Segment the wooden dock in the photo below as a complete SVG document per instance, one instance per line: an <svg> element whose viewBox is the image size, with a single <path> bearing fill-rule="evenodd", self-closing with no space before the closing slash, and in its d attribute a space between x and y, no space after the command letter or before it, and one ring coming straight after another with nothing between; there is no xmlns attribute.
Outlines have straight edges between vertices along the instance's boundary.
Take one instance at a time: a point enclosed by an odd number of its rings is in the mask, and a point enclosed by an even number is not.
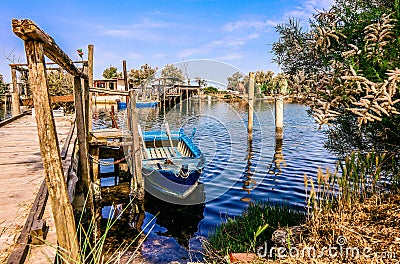
<svg viewBox="0 0 400 264"><path fill-rule="evenodd" d="M15 244L20 236L30 215L30 211L44 179L44 175L42 159L38 139L37 128L35 118L31 115L26 115L10 123L0 127L0 137L1 141L0 152L0 259L0 263L4 263L7 259L9 255L15 248ZM52 259L56 251L49 246L33 246L29 252L26 263L49 263L44 254L48 255ZM58 137L61 147L68 137L72 122L72 117L55 117ZM47 203L42 219L46 221L46 224L50 227L46 240L51 244L56 245L57 241L52 213L50 203ZM65 164L71 161L69 159ZM72 151L72 148L67 151Z"/></svg>

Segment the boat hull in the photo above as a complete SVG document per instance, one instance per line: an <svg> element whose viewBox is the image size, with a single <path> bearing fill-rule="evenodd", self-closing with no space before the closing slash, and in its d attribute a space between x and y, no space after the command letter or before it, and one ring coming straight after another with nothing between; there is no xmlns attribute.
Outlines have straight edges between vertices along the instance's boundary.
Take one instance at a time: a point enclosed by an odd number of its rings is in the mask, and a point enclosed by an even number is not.
<svg viewBox="0 0 400 264"><path fill-rule="evenodd" d="M194 170L190 172L188 177L185 179L179 176L177 177L175 173L171 171L163 170L156 170L143 167L142 171L144 176L146 189L149 188L149 191L154 190L158 193L159 192L163 193L163 194L183 199L187 198L195 189L198 183L198 180L201 174L202 170Z"/></svg>

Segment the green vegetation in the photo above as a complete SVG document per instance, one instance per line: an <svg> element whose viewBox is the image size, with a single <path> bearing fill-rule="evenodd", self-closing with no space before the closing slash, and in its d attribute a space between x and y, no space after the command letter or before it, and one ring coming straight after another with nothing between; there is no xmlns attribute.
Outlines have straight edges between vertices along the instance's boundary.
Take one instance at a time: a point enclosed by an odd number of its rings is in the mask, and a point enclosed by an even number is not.
<svg viewBox="0 0 400 264"><path fill-rule="evenodd" d="M56 96L73 95L73 76L63 71L57 70L47 70L47 79L49 90L50 96ZM63 106L65 113L73 113L75 110L73 102L62 102L60 103L53 103L52 106L53 109L56 109Z"/></svg>
<svg viewBox="0 0 400 264"><path fill-rule="evenodd" d="M399 162L400 138L400 97L399 93L400 71L398 67L400 60L400 11L399 1L336 0L329 11L316 13L309 26L309 30L303 30L298 20L292 19L276 28L281 37L273 46L275 61L280 64L284 72L281 79L287 80L292 93L304 94L311 108L310 112L320 125L329 124L333 125L327 130L328 139L326 146L341 156L335 172L319 170L317 177L303 176L307 197L308 212L304 225L306 230L298 246L311 247L318 251L329 245L336 245L340 235L346 239L346 247L363 249L368 248L372 252L393 252L398 256L400 249L399 243L400 229L398 222L400 215L400 166ZM210 246L206 244L206 249L210 249L210 256L222 256L232 252L254 252L254 245L258 245L261 241L270 241L272 230L278 226L295 225L302 222L303 218L289 215L276 206L277 214L266 217L257 206L252 205L242 216L222 224L209 239ZM314 263L336 263L351 262L345 254L334 259L324 256ZM299 263L310 262L310 259L286 259L286 263ZM371 263L371 259L364 255L357 258L356 263ZM270 82L259 81L261 87L271 87ZM291 247L290 237L287 242L287 248Z"/></svg>
<svg viewBox="0 0 400 264"><path fill-rule="evenodd" d="M9 86L4 82L3 76L4 75L0 74L0 94L4 94L9 90Z"/></svg>
<svg viewBox="0 0 400 264"><path fill-rule="evenodd" d="M210 86L207 87L202 90L207 94L213 94L218 93L218 89L214 87Z"/></svg>
<svg viewBox="0 0 400 264"><path fill-rule="evenodd" d="M110 67L104 70L102 75L103 75L104 78L109 79L117 78L122 77L122 73L118 73L118 69L116 67L112 66L110 66Z"/></svg>
<svg viewBox="0 0 400 264"><path fill-rule="evenodd" d="M302 29L299 22L291 18L289 22L276 27L281 39L272 46L276 61L280 64L285 74L289 76L289 85L296 90L305 94L313 115L320 124L332 124L328 132L329 141L327 146L340 154L345 155L355 150L368 151L382 151L398 152L400 145L393 142L400 142L400 129L398 125L400 109L400 98L398 85L400 80L400 72L398 68L400 60L400 13L399 1L336 0L329 11L315 14L314 19L310 24L308 32ZM347 145L347 150L343 149L343 145Z"/></svg>
<svg viewBox="0 0 400 264"><path fill-rule="evenodd" d="M152 68L150 65L146 64L143 65L139 68L141 69L131 69L128 75L129 75L129 83L133 83L135 86L139 86L140 85L144 82L148 82L153 80L155 72L157 71L157 66L156 68Z"/></svg>
<svg viewBox="0 0 400 264"><path fill-rule="evenodd" d="M179 69L175 66L172 64L166 64L162 70L161 75L162 78L168 78L165 80L166 84L169 84L182 83L185 78L183 73L181 69Z"/></svg>
<svg viewBox="0 0 400 264"><path fill-rule="evenodd" d="M240 216L233 219L228 218L226 222L217 227L213 233L209 237L209 249L223 256L227 253L234 252L255 252L256 248L266 242L271 245L271 235L277 228L297 225L305 221L305 213L290 207L286 204L275 204L268 202L258 202L250 204L245 212Z"/></svg>

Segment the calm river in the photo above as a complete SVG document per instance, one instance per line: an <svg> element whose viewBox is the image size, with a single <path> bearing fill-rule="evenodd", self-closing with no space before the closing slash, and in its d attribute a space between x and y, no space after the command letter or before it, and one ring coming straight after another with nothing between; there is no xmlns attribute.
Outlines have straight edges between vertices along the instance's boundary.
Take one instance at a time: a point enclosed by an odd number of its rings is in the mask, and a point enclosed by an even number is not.
<svg viewBox="0 0 400 264"><path fill-rule="evenodd" d="M140 108L139 115L142 130L160 130L164 121L168 121L171 130L182 128L190 135L195 127L194 141L206 156L207 165L200 179L205 197L204 203L195 205L176 205L165 202L147 194L144 204L138 206L145 210L140 214L132 214L133 207L122 214L110 233L112 244L117 244L123 241L129 241L134 237L132 228L142 229L147 237L140 250L144 259L151 263L168 263L172 261L184 263L201 259L201 240L211 232L215 226L228 218L241 214L251 201L260 200L278 202L285 201L296 206L305 207L304 174L315 177L319 167L325 169L335 167L336 157L323 148L325 135L306 112L307 107L296 104L284 104L284 136L282 144L275 141L274 112L274 105L261 101L255 101L254 135L252 146L247 145L247 105L240 103L228 103L216 101L200 101L192 99L176 106L165 113L158 109ZM106 220L112 211L120 209L129 203L128 195L116 195L103 203L102 215ZM105 128L111 126L109 115L110 106L96 106L95 128ZM115 181L114 177L102 178L103 192L112 192ZM121 184L117 192L121 194L129 192L127 184ZM113 170L113 166L101 166L101 172L110 174ZM119 122L123 127L125 111L117 113Z"/></svg>

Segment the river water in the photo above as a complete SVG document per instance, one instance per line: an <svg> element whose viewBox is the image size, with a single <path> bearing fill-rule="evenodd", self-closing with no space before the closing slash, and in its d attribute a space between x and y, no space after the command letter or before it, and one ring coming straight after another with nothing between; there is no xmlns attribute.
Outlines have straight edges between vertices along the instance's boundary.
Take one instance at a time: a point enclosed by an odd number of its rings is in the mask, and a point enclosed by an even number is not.
<svg viewBox="0 0 400 264"><path fill-rule="evenodd" d="M325 137L323 131L318 131L318 126L308 114L305 106L297 104L284 104L284 136L282 142L275 140L274 113L274 105L263 101L255 101L254 134L250 147L247 141L247 107L245 103L229 103L218 101L200 101L193 99L184 101L168 111L146 108L139 109L139 120L142 130L157 130L164 129L163 123L167 121L172 131L183 127L189 136L196 127L196 131L193 140L202 151L208 161L200 180L201 190L205 196L205 202L194 205L178 205L169 203L147 194L144 204L132 206L121 215L110 233L109 248L134 238L133 228L143 230L142 236L147 235L140 249L142 257L149 263L169 263L173 261L184 263L201 259L201 242L216 226L229 217L240 215L251 201L260 200L278 202L285 201L295 206L305 207L304 175L315 177L319 166L323 169L335 167L336 157L323 148ZM103 193L108 192L122 194L110 197L103 203L102 214L105 221L114 212L129 204L128 183L121 183L119 187L115 187L115 177L102 178ZM95 128L105 128L111 126L109 115L110 107L96 106L94 123ZM124 126L125 110L117 113L119 126ZM112 172L113 166L101 166L101 172ZM132 213L136 207L142 213Z"/></svg>

